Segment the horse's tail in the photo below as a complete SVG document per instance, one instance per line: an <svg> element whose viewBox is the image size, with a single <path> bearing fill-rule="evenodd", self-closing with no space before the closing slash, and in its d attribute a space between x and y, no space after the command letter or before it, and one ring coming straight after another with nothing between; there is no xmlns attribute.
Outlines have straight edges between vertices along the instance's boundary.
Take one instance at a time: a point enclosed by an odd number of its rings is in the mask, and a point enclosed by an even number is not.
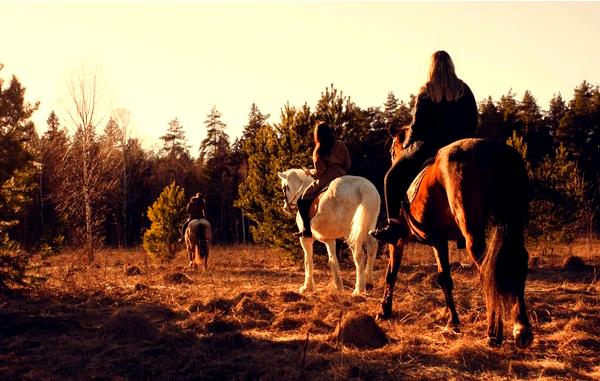
<svg viewBox="0 0 600 381"><path fill-rule="evenodd" d="M374 229L377 221L380 207L380 196L373 184L366 180L359 189L360 198L360 202L356 209L355 213L352 219L351 230L346 242L351 246L355 244L364 237L368 235L368 231Z"/></svg>
<svg viewBox="0 0 600 381"><path fill-rule="evenodd" d="M510 150L508 150L502 168L497 168L496 202L492 209L492 230L486 254L481 267L481 273L487 306L488 321L492 322L491 329L497 332L490 332L495 336L501 328L501 321L503 312L508 312L524 289L528 263L528 253L525 247L524 229L528 205L528 181L526 169L521 158Z"/></svg>

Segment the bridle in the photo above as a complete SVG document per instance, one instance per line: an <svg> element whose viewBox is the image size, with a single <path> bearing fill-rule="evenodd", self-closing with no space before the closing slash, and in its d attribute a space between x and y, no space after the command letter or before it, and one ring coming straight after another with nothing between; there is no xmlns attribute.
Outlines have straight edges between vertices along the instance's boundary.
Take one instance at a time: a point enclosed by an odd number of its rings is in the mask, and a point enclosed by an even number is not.
<svg viewBox="0 0 600 381"><path fill-rule="evenodd" d="M282 188L284 199L284 208L287 208L292 209L297 206L297 201L303 189L307 179L310 177L306 176L302 182L302 183L296 192L291 199L292 200L288 200L287 193L289 190L291 194L291 192L287 183L287 179L285 185L282 186Z"/></svg>

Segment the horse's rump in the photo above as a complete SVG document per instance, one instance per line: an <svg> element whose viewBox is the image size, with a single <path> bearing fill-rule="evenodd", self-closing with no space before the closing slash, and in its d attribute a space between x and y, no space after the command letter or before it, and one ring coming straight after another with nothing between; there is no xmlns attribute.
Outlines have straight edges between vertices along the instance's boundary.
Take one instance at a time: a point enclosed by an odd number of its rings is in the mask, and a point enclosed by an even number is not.
<svg viewBox="0 0 600 381"><path fill-rule="evenodd" d="M204 219L193 219L188 225L187 230L189 230L190 236L190 240L195 242L204 241L208 241L212 240L211 226L208 220Z"/></svg>

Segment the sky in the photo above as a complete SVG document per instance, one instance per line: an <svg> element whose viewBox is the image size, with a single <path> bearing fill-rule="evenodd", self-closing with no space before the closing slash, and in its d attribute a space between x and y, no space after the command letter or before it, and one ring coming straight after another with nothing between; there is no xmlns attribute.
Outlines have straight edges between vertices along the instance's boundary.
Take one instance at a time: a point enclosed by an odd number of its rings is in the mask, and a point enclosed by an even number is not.
<svg viewBox="0 0 600 381"><path fill-rule="evenodd" d="M131 112L130 131L149 148L159 147L170 120L178 117L195 154L206 133L204 121L214 106L221 113L232 141L241 134L253 102L274 123L279 122L280 110L287 103L298 107L306 103L313 109L325 88L332 84L362 108L383 105L389 92L406 101L426 80L431 53L445 49L453 58L458 76L470 86L479 102L491 95L495 101L512 89L519 100L525 90L530 90L544 110L554 94L560 92L565 100L571 99L575 87L585 80L595 85L600 83L600 3L482 2L453 3L361 2L228 2L222 3L190 2L170 3L137 1L128 3L108 2L36 2L0 3L0 78L8 80L14 73L26 89L26 100L41 103L33 118L39 133L45 132L47 116L54 109L65 126L72 127L65 112L69 107L68 82L82 70L97 72L103 86L105 111L123 107Z"/></svg>

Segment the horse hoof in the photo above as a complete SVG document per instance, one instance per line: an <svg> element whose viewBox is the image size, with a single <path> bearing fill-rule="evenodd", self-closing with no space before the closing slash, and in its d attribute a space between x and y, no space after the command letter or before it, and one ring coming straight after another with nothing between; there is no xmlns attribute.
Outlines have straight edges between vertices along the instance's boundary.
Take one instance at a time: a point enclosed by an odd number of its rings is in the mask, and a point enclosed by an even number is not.
<svg viewBox="0 0 600 381"><path fill-rule="evenodd" d="M514 336L516 345L519 349L524 349L528 347L532 344L533 340L533 335L532 331L530 327L526 327L520 324L515 324L513 331Z"/></svg>
<svg viewBox="0 0 600 381"><path fill-rule="evenodd" d="M498 348L502 346L502 343L503 339L501 338L493 337L489 337L488 340L488 346L492 348Z"/></svg>
<svg viewBox="0 0 600 381"><path fill-rule="evenodd" d="M303 294L309 291L311 291L312 287L305 286L301 286L303 287L300 287L299 292L301 294Z"/></svg>
<svg viewBox="0 0 600 381"><path fill-rule="evenodd" d="M378 313L377 312L376 318L375 316L376 321L387 320L391 319L392 315L391 311L382 311Z"/></svg>
<svg viewBox="0 0 600 381"><path fill-rule="evenodd" d="M454 333L460 333L460 325L455 323L450 322L450 323L447 324L446 328L450 331Z"/></svg>

